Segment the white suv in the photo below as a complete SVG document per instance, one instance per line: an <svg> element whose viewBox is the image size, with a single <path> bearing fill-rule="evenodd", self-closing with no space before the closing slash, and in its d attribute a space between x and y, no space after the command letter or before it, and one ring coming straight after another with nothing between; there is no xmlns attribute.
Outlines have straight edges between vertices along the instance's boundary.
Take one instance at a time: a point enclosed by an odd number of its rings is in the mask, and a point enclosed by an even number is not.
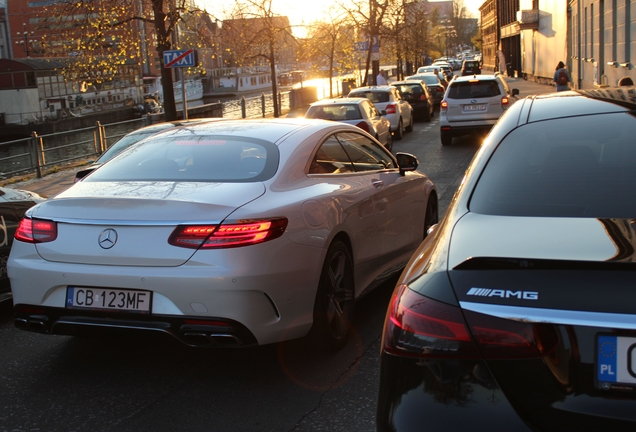
<svg viewBox="0 0 636 432"><path fill-rule="evenodd" d="M368 86L356 88L349 93L348 97L362 97L371 100L378 110L383 110L387 113L383 115L391 122L391 129L394 139L401 140L403 136L404 131L411 132L414 125L412 108L410 104L401 97L398 90L392 86Z"/></svg>
<svg viewBox="0 0 636 432"><path fill-rule="evenodd" d="M502 114L517 100L518 89L511 89L503 77L498 74L494 75L476 75L460 77L456 77L450 82L440 105L440 136L442 145L451 145L453 137L467 134L488 132L494 125Z"/></svg>

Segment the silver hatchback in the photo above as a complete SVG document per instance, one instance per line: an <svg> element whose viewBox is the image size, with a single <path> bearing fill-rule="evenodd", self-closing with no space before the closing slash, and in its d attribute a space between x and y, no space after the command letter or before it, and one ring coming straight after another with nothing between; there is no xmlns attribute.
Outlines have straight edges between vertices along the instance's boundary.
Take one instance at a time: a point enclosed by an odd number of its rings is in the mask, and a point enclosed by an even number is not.
<svg viewBox="0 0 636 432"><path fill-rule="evenodd" d="M440 137L442 145L451 145L453 137L475 133L489 132L499 118L517 99L518 89L510 89L504 78L498 75L478 75L458 77L452 80L447 89L440 105Z"/></svg>

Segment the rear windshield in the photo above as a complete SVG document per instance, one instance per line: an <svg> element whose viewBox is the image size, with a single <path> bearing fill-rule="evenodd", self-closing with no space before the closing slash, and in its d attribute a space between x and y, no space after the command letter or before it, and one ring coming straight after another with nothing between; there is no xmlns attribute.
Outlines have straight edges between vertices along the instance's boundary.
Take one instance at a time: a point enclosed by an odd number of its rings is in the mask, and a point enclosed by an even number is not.
<svg viewBox="0 0 636 432"><path fill-rule="evenodd" d="M633 198L636 181L636 118L627 112L598 115L564 118L527 124L511 132L500 144L491 157L472 195L469 207L471 211L482 214L512 216L575 217L608 218L636 218L636 202Z"/></svg>
<svg viewBox="0 0 636 432"><path fill-rule="evenodd" d="M432 85L440 83L439 78L434 75L420 75L412 79L415 79L423 81L428 85Z"/></svg>
<svg viewBox="0 0 636 432"><path fill-rule="evenodd" d="M126 152L122 152L119 157L110 161L84 180L88 182L143 181L245 182L263 181L274 175L278 165L278 149L274 144L263 140L245 139L236 136L180 134L173 136L169 131L159 136L149 140L142 141Z"/></svg>
<svg viewBox="0 0 636 432"><path fill-rule="evenodd" d="M335 121L350 120L357 120L362 118L358 105L349 104L343 105L337 105L318 106L314 106L310 107L305 115L306 118L314 119L337 120Z"/></svg>
<svg viewBox="0 0 636 432"><path fill-rule="evenodd" d="M422 86L418 84L411 85L405 84L394 84L393 86L397 88L403 97L409 98L415 96L422 96L423 92Z"/></svg>
<svg viewBox="0 0 636 432"><path fill-rule="evenodd" d="M356 91L350 93L348 97L362 97L366 98L370 100L374 103L382 103L389 102L389 92L369 91Z"/></svg>
<svg viewBox="0 0 636 432"><path fill-rule="evenodd" d="M472 80L468 81L456 82L452 83L448 91L448 95L445 97L452 99L461 99L484 98L497 96L501 94L498 84L495 80Z"/></svg>
<svg viewBox="0 0 636 432"><path fill-rule="evenodd" d="M475 61L465 61L464 63L464 67L467 68L474 68L479 67L479 62Z"/></svg>

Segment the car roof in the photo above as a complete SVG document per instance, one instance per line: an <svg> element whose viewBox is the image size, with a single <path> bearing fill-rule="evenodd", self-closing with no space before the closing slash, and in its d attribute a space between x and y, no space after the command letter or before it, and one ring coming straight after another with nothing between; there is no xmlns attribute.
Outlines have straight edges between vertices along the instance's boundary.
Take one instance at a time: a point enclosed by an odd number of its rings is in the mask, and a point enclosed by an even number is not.
<svg viewBox="0 0 636 432"><path fill-rule="evenodd" d="M527 114L527 123L558 118L558 113L563 112L563 117L620 112L630 112L636 110L636 95L633 88L626 87L568 91L530 96L524 100L523 112Z"/></svg>
<svg viewBox="0 0 636 432"><path fill-rule="evenodd" d="M481 81L494 80L496 79L497 75L483 74L475 74L477 75L456 76L451 83L461 82L466 81L473 81L477 80Z"/></svg>
<svg viewBox="0 0 636 432"><path fill-rule="evenodd" d="M407 85L418 84L423 85L427 84L423 81L421 80L404 80L402 81L396 81L391 83L392 86L399 85Z"/></svg>
<svg viewBox="0 0 636 432"><path fill-rule="evenodd" d="M377 86L364 86L353 89L349 92L352 93L358 91L367 91L371 90L378 91L389 91L392 89L392 85L381 85Z"/></svg>
<svg viewBox="0 0 636 432"><path fill-rule="evenodd" d="M309 106L335 105L336 104L358 104L363 101L368 101L368 98L356 97L347 97L345 98L341 98L323 99L313 103Z"/></svg>
<svg viewBox="0 0 636 432"><path fill-rule="evenodd" d="M409 81L414 80L420 80L419 77L426 76L432 76L438 78L438 80L440 80L439 75L436 74L432 72L427 72L425 73L421 73L405 77L407 78L405 79Z"/></svg>

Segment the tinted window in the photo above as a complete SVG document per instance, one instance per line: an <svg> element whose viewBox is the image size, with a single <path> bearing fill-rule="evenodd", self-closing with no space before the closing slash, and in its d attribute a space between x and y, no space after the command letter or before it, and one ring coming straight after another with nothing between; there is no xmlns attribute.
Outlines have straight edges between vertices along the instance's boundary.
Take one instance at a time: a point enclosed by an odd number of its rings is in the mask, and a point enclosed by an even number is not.
<svg viewBox="0 0 636 432"><path fill-rule="evenodd" d="M636 118L626 112L589 116L584 116L537 122L522 126L512 132L501 142L488 163L473 193L469 207L472 212L492 215L611 218L634 218L636 214L636 200L632 199L636 176Z"/></svg>
<svg viewBox="0 0 636 432"><path fill-rule="evenodd" d="M141 132L132 133L127 135L123 137L118 141L114 144L105 152L98 158L96 162L100 163L104 163L108 161L116 156L125 149L134 144L149 136L159 132L159 129L152 129L147 131Z"/></svg>
<svg viewBox="0 0 636 432"><path fill-rule="evenodd" d="M336 135L342 144L353 165L356 172L375 170L381 170L393 168L398 168L393 156L382 146L373 141L367 137L360 134L350 133L340 133Z"/></svg>
<svg viewBox="0 0 636 432"><path fill-rule="evenodd" d="M315 119L338 120L338 121L345 120L353 120L362 119L358 106L353 104L339 105L313 106L309 108L305 116L306 118Z"/></svg>
<svg viewBox="0 0 636 432"><path fill-rule="evenodd" d="M310 174L331 174L353 172L354 169L348 156L338 140L332 136L327 139L320 147L312 160L309 171Z"/></svg>
<svg viewBox="0 0 636 432"><path fill-rule="evenodd" d="M429 85L439 84L439 78L434 75L423 75L419 77L416 79L420 79Z"/></svg>
<svg viewBox="0 0 636 432"><path fill-rule="evenodd" d="M375 103L382 103L389 102L389 92L383 91L385 92L375 91L356 91L350 93L348 97L362 97L366 98Z"/></svg>
<svg viewBox="0 0 636 432"><path fill-rule="evenodd" d="M418 84L410 85L401 84L396 86L403 97L406 98L418 97L422 95L423 91L422 87Z"/></svg>
<svg viewBox="0 0 636 432"><path fill-rule="evenodd" d="M274 144L263 140L244 140L235 136L213 136L183 135L173 136L169 131L154 139L143 141L132 147L117 158L102 167L84 180L93 182L106 181L195 181L218 182L237 182L260 181L268 179L275 173L278 163L278 150Z"/></svg>
<svg viewBox="0 0 636 432"><path fill-rule="evenodd" d="M481 98L497 96L501 94L498 84L495 80L476 80L472 81L465 81L452 83L448 92L447 98L456 99L462 99Z"/></svg>

